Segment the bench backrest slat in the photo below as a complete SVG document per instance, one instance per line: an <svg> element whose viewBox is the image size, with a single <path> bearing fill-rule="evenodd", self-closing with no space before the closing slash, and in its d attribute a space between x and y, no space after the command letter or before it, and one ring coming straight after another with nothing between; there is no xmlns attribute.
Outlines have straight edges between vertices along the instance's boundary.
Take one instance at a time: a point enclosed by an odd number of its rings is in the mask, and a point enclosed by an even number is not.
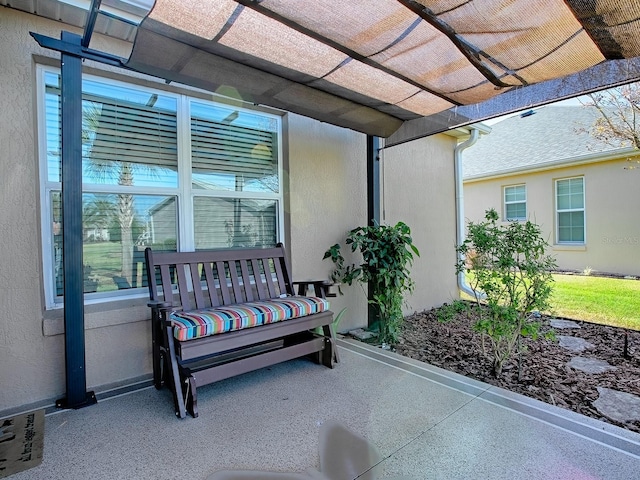
<svg viewBox="0 0 640 480"><path fill-rule="evenodd" d="M216 261L216 268L220 284L219 286L222 299L222 304L227 305L232 303L228 286L228 278L226 274L225 265L223 261Z"/></svg>
<svg viewBox="0 0 640 480"><path fill-rule="evenodd" d="M262 259L262 261L267 288L268 291L267 294L269 298L273 298L278 296L275 284L274 285L273 278L274 270L271 269L272 262L268 259Z"/></svg>
<svg viewBox="0 0 640 480"><path fill-rule="evenodd" d="M154 252L149 248L144 252L147 263L147 277L151 301L165 301L171 307L181 307L186 310L205 308L279 297L284 294L294 294L289 273L289 269L283 246L279 243L278 247L262 249L234 249L188 252Z"/></svg>
<svg viewBox="0 0 640 480"><path fill-rule="evenodd" d="M252 258L250 263L253 274L252 276L255 287L255 293L259 300L263 300L267 298L264 291L264 286L262 283L262 276L260 273L260 268L258 265L258 259Z"/></svg>
<svg viewBox="0 0 640 480"><path fill-rule="evenodd" d="M190 299L188 286L187 279L185 272L185 266L188 264L180 264L176 266L176 272L178 284L178 292L180 300L181 305L184 310L191 310L192 308ZM186 288L181 287L185 286Z"/></svg>
<svg viewBox="0 0 640 480"><path fill-rule="evenodd" d="M242 298L242 292L239 280L237 269L237 265L235 261L233 261L228 263L228 268L231 280L233 295L232 303L239 303L238 299Z"/></svg>
<svg viewBox="0 0 640 480"><path fill-rule="evenodd" d="M251 276L248 269L248 264L246 259L239 260L243 281L242 285L246 301L253 301L254 299L252 291L251 280ZM243 300L236 299L236 303L241 303Z"/></svg>
<svg viewBox="0 0 640 480"><path fill-rule="evenodd" d="M280 262L275 262L276 276L277 274L278 283L280 290L293 295L293 291L289 292L287 291L287 287L284 280L282 265Z"/></svg>
<svg viewBox="0 0 640 480"><path fill-rule="evenodd" d="M217 285L213 271L213 265L209 262L205 262L203 266L206 284L207 285ZM211 306L219 306L220 303L216 289L208 289L209 302Z"/></svg>
<svg viewBox="0 0 640 480"><path fill-rule="evenodd" d="M160 268L162 287L162 293L165 301L173 304L174 302L173 295L171 278L171 274L169 265L161 265ZM149 282L150 289L155 282Z"/></svg>
<svg viewBox="0 0 640 480"><path fill-rule="evenodd" d="M204 300L204 295L201 282L201 277L198 263L191 262L188 267L190 271L191 275L191 280L193 288L194 297L196 308L206 308L207 305Z"/></svg>

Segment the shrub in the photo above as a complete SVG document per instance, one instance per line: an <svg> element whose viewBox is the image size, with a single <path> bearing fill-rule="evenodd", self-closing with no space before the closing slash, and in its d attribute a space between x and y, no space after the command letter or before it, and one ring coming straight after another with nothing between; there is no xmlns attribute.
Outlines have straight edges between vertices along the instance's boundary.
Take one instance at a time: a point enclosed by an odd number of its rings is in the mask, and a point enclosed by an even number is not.
<svg viewBox="0 0 640 480"><path fill-rule="evenodd" d="M456 300L449 304L446 303L436 310L436 317L438 321L442 323L446 323L451 321L455 319L459 314L464 313L468 313L470 310L470 306L465 301L461 300Z"/></svg>
<svg viewBox="0 0 640 480"><path fill-rule="evenodd" d="M556 268L555 260L545 253L548 244L541 236L541 229L533 222L511 222L505 225L497 225L498 215L495 209L486 211L485 220L477 223L469 222L467 240L456 248L462 254L456 266L456 271L468 273L477 304L486 303L486 308L477 310L484 312L473 328L483 334L483 349L485 339L489 340L494 374L499 377L505 362L515 353L520 353L520 336L530 336L535 339L539 334L538 312L549 310L553 281L550 271Z"/></svg>

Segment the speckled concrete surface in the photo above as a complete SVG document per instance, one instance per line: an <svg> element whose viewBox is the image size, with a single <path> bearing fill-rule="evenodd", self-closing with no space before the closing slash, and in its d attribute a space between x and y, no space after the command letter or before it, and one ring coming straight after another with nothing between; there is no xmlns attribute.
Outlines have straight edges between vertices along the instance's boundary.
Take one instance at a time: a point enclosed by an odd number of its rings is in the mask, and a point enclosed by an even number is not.
<svg viewBox="0 0 640 480"><path fill-rule="evenodd" d="M199 418L175 419L169 391L150 388L105 400L83 410L54 413L46 417L44 460L39 467L11 476L11 480L38 479L205 479L218 470L238 469L293 473L319 467L318 444L320 424L332 419L364 438L377 448L384 459L379 466L382 478L401 475L416 479L490 478L495 479L634 479L640 469L640 435L537 402L413 361L352 342L341 341L341 362L333 371L304 360L296 360L207 386L199 389Z"/></svg>

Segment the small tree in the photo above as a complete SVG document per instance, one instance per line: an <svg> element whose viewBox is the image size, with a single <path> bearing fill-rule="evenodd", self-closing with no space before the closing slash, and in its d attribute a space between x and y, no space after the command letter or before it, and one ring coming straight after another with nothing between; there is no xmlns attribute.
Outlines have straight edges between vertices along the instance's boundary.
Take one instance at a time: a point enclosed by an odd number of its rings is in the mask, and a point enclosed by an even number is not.
<svg viewBox="0 0 640 480"><path fill-rule="evenodd" d="M402 309L404 294L412 292L414 284L410 277L409 267L412 265L413 255L419 256L419 250L413 245L409 227L401 221L394 226L379 225L355 228L348 233L345 243L350 246L352 252L360 251L364 261L359 265L354 264L346 265L339 244L335 244L325 252L323 259L331 258L336 267L331 276L332 280L350 285L355 281L369 284L373 297L368 301L375 307L378 320L380 342L396 343L400 325L404 317Z"/></svg>
<svg viewBox="0 0 640 480"><path fill-rule="evenodd" d="M580 128L579 131L586 131L597 141L616 148L627 147L631 146L637 150L640 150L640 83L632 83L589 94L587 100L581 102L584 106L597 109L599 115L593 123L586 128ZM628 169L638 168L640 160L630 159L629 161L637 165L628 165Z"/></svg>
<svg viewBox="0 0 640 480"><path fill-rule="evenodd" d="M486 308L478 308L482 315L473 327L483 335L483 351L485 338L489 340L494 374L499 377L506 361L516 352L520 353L520 336L538 337L540 322L535 320L535 312L548 310L553 281L550 271L556 267L555 260L544 253L549 244L541 237L541 229L532 222L511 222L506 225L498 225L498 213L492 208L486 212L485 220L479 223L469 222L467 239L456 250L462 254L456 266L457 273L468 272L478 305L485 301Z"/></svg>

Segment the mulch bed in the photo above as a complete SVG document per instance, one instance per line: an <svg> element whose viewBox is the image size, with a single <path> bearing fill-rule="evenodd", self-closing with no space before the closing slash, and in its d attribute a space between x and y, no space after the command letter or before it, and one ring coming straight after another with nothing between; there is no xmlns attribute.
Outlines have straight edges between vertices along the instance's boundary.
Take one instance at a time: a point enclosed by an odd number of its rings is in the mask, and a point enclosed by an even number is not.
<svg viewBox="0 0 640 480"><path fill-rule="evenodd" d="M555 329L556 335L580 337L596 346L579 354L561 347L557 341L541 339L534 341L526 339L522 342L526 349L522 357L521 381L518 380L518 366L515 358L505 364L501 378L496 379L492 374L491 361L482 355L481 336L471 328L475 320L473 311L461 312L448 322L438 322L435 309L406 317L400 338L394 350L399 354L567 409L640 433L640 421L621 423L602 415L592 404L599 396L596 387L605 387L640 396L640 332L578 321L580 329ZM606 361L618 369L598 374L583 373L566 365L575 356L591 357ZM549 330L549 317L542 316L543 331ZM628 334L628 358L624 357L625 332Z"/></svg>

